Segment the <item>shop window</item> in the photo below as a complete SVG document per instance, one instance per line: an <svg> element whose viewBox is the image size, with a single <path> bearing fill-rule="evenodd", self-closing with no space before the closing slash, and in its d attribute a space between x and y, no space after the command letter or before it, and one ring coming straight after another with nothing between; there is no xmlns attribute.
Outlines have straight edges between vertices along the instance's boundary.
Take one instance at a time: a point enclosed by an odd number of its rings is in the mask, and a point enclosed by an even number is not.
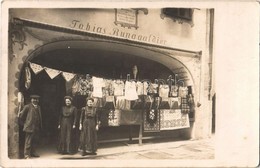
<svg viewBox="0 0 260 168"><path fill-rule="evenodd" d="M185 22L185 23L189 23L192 26L194 26L193 21L193 9L189 8L163 8L161 12L161 17L163 20L166 16L166 18L171 18L175 23L176 21L181 24Z"/></svg>

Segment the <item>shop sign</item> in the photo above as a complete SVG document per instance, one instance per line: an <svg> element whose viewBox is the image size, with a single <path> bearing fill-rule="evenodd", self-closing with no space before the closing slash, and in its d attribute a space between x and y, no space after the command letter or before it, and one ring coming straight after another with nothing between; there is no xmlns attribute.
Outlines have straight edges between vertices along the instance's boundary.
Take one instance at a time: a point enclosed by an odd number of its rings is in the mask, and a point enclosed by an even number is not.
<svg viewBox="0 0 260 168"><path fill-rule="evenodd" d="M116 25L120 24L122 27L126 27L130 28L133 27L137 29L138 28L137 23L137 10L131 9L115 9L115 23Z"/></svg>
<svg viewBox="0 0 260 168"><path fill-rule="evenodd" d="M123 29L121 29L114 27L109 28L107 27L97 26L96 24L92 24L88 22L84 22L75 19L70 22L69 25L70 28L82 31L98 34L101 34L107 36L119 38L124 39L152 44L155 44L164 46L167 44L167 40L163 39L160 37L153 34L143 34L137 31L136 33L132 31L128 31ZM130 20L129 18L127 22L131 23L130 22L131 18ZM121 20L122 22L122 17Z"/></svg>

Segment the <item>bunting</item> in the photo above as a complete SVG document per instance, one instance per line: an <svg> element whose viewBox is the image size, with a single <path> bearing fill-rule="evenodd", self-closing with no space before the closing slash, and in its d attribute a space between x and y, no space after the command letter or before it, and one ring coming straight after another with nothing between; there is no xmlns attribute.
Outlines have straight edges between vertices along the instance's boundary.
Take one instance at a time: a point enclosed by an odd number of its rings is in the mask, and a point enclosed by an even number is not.
<svg viewBox="0 0 260 168"><path fill-rule="evenodd" d="M32 70L35 74L37 74L43 70L44 68L40 65L33 63L29 62L29 64Z"/></svg>
<svg viewBox="0 0 260 168"><path fill-rule="evenodd" d="M52 80L54 78L61 73L61 71L49 68L46 67L44 68L46 72Z"/></svg>
<svg viewBox="0 0 260 168"><path fill-rule="evenodd" d="M67 82L68 82L75 77L75 74L70 73L66 72L62 72L62 75Z"/></svg>

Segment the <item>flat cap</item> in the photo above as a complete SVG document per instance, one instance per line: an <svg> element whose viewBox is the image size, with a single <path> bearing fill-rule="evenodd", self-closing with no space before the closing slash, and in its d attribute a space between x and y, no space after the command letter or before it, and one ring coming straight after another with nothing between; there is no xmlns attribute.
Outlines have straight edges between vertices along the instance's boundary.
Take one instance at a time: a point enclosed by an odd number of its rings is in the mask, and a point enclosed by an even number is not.
<svg viewBox="0 0 260 168"><path fill-rule="evenodd" d="M38 95L30 95L30 98L35 98L39 99L41 97Z"/></svg>
<svg viewBox="0 0 260 168"><path fill-rule="evenodd" d="M74 99L70 96L66 96L65 95L64 100L69 99L71 101Z"/></svg>

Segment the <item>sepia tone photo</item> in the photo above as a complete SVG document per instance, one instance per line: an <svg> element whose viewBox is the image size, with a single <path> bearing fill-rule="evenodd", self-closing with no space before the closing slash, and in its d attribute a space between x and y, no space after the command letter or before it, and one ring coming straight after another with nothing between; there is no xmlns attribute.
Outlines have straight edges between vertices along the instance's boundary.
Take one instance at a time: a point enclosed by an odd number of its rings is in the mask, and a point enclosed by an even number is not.
<svg viewBox="0 0 260 168"><path fill-rule="evenodd" d="M167 5L159 7L120 7L116 6L105 7L66 7L44 8L40 6L31 8L25 7L14 7L8 8L7 63L8 61L7 90L8 94L6 119L7 123L7 141L6 154L10 162L15 161L21 161L34 168L34 163L40 163L49 160L56 162L65 161L79 162L98 161L124 161L133 160L137 162L142 161L180 161L191 160L195 162L206 161L213 163L216 159L216 153L218 149L216 143L216 135L226 136L218 132L216 118L220 115L216 111L217 94L216 59L215 43L220 41L216 39L216 9L212 7ZM85 167L96 167L95 163ZM222 128L221 133L226 130Z"/></svg>

